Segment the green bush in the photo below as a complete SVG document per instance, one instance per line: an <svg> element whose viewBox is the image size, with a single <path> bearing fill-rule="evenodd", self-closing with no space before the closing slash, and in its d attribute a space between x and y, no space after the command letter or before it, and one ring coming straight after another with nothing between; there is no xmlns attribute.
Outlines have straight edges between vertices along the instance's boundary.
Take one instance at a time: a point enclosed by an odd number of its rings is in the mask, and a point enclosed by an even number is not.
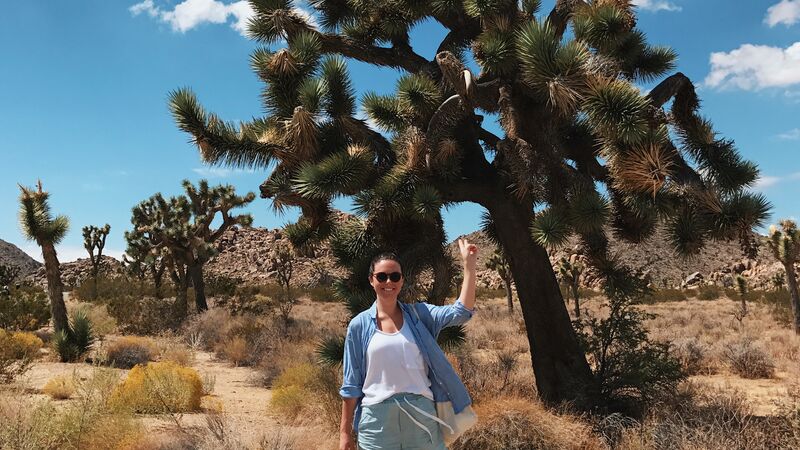
<svg viewBox="0 0 800 450"><path fill-rule="evenodd" d="M91 322L84 311L77 311L72 314L67 328L54 334L53 341L53 345L56 352L59 356L61 362L71 362L76 361L90 350L95 340Z"/></svg>
<svg viewBox="0 0 800 450"><path fill-rule="evenodd" d="M684 291L680 289L668 288L663 289L653 290L643 297L642 302L649 304L662 302L683 301L687 300L688 297Z"/></svg>
<svg viewBox="0 0 800 450"><path fill-rule="evenodd" d="M131 336L125 336L112 343L108 348L106 354L106 359L108 364L114 367L125 369L130 369L139 364L145 364L150 361L154 360L158 350L153 342L147 338Z"/></svg>
<svg viewBox="0 0 800 450"><path fill-rule="evenodd" d="M107 305L109 314L116 320L121 331L132 334L149 335L157 334L163 331L176 328L179 324L179 320L175 313L173 299L159 299L152 297L141 297L134 295L112 298Z"/></svg>
<svg viewBox="0 0 800 450"><path fill-rule="evenodd" d="M698 300L714 300L719 298L724 295L724 291L719 286L713 285L702 285L698 287L696 296Z"/></svg>
<svg viewBox="0 0 800 450"><path fill-rule="evenodd" d="M650 405L675 393L678 385L686 376L679 361L670 353L669 345L651 341L643 324L655 316L642 311L634 305L631 297L622 293L609 293L609 316L602 319L588 316L575 322L577 336L591 363L597 390L595 404L604 405L610 412L622 412L629 415L641 415Z"/></svg>
<svg viewBox="0 0 800 450"><path fill-rule="evenodd" d="M335 290L331 287L318 285L313 287L302 287L296 288L296 295L299 297L307 297L313 302L329 303L334 302L338 302L340 301L336 296Z"/></svg>
<svg viewBox="0 0 800 450"><path fill-rule="evenodd" d="M10 286L6 289L0 290L0 328L15 330L32 331L47 325L51 317L49 301L46 292L40 288L32 286L23 285L18 287Z"/></svg>

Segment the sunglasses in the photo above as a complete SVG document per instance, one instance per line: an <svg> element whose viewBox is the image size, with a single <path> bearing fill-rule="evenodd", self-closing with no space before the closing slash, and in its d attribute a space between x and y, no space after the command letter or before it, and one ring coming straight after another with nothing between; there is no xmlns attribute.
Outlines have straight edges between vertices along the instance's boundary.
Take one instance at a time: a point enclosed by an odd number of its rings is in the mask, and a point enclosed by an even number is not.
<svg viewBox="0 0 800 450"><path fill-rule="evenodd" d="M390 279L393 282L399 282L402 278L402 273L398 272L387 273L383 272L373 273L374 278L379 282L383 283Z"/></svg>

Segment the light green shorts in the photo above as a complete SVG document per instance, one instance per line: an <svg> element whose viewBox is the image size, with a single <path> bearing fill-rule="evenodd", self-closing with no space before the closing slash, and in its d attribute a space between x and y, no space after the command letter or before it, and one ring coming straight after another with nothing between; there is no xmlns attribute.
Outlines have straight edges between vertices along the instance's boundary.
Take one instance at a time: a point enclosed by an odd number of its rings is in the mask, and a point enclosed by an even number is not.
<svg viewBox="0 0 800 450"><path fill-rule="evenodd" d="M446 450L436 417L436 411L433 401L421 395L405 393L396 394L380 403L362 407L361 418L358 425L358 445L361 450Z"/></svg>

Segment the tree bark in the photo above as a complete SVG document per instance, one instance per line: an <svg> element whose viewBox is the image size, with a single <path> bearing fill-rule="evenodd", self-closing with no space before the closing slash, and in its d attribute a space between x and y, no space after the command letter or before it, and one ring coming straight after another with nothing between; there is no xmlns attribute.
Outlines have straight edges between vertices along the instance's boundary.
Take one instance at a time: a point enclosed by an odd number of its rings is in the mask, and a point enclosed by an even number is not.
<svg viewBox="0 0 800 450"><path fill-rule="evenodd" d="M55 332L64 331L68 329L68 322L66 309L63 297L63 286L60 276L60 267L55 248L52 243L43 243L42 250L48 286L48 293L50 298L51 308L51 313Z"/></svg>
<svg viewBox="0 0 800 450"><path fill-rule="evenodd" d="M785 265L786 277L787 285L789 290L794 318L793 328L796 334L800 336L800 293L798 293L798 287L796 275L794 268L794 264Z"/></svg>
<svg viewBox="0 0 800 450"><path fill-rule="evenodd" d="M194 288L195 295L196 311L201 312L208 310L208 307L204 290L203 268L201 264L195 264L188 267L189 276L191 277L192 284Z"/></svg>
<svg viewBox="0 0 800 450"><path fill-rule="evenodd" d="M513 314L513 295L511 285L511 279L509 278L504 278L504 286L506 291L507 299L507 304L509 312L509 314ZM509 270L511 269L506 269Z"/></svg>
<svg viewBox="0 0 800 450"><path fill-rule="evenodd" d="M574 302L574 310L576 318L580 318L581 316L580 310L579 291L579 287L577 279L571 286L573 294Z"/></svg>
<svg viewBox="0 0 800 450"><path fill-rule="evenodd" d="M176 292L175 293L174 313L176 320L178 323L185 319L188 313L187 294L189 282L189 278L188 274L177 274L173 272L171 276L175 285Z"/></svg>
<svg viewBox="0 0 800 450"><path fill-rule="evenodd" d="M577 340L556 278L546 251L533 242L528 231L531 214L522 207L496 197L486 207L495 219L494 223L515 281L531 351L533 369L540 398L548 404L557 404L563 401L568 401L578 408L587 409L593 405L593 378L584 353Z"/></svg>

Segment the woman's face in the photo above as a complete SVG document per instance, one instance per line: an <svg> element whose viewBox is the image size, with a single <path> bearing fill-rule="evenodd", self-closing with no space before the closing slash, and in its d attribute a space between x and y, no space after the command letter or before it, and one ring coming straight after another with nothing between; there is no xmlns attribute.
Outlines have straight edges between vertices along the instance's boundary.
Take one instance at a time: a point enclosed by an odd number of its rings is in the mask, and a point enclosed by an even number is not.
<svg viewBox="0 0 800 450"><path fill-rule="evenodd" d="M390 300L396 300L403 284L403 280L402 276L398 281L391 281L391 274L396 273L402 274L401 266L398 262L391 260L381 260L375 264L372 275L369 280L375 291L379 299ZM386 278L378 274L387 274ZM382 277L386 281L379 281Z"/></svg>

